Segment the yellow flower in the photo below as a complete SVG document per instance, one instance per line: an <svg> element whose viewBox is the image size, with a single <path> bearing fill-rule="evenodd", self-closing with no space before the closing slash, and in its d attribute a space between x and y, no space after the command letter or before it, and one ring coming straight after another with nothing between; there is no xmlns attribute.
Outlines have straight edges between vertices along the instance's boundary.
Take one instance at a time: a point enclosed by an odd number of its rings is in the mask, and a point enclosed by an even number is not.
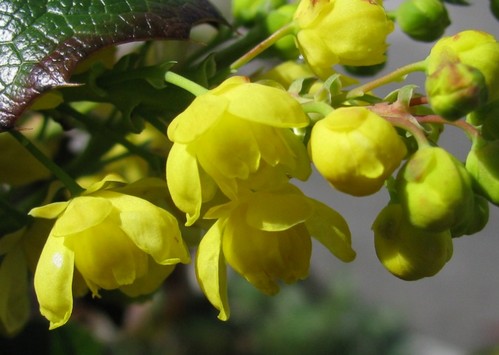
<svg viewBox="0 0 499 355"><path fill-rule="evenodd" d="M277 168L289 175L304 180L310 175L310 166L304 145L292 132L290 128L308 126L308 120L299 103L285 91L277 88L249 82L245 77L233 77L228 79L215 89L197 97L187 109L173 120L168 129L168 136L174 143L167 161L167 179L172 198L178 207L188 215L187 225L191 224L199 218L202 203L211 200L218 188L229 198L234 199L237 195L237 181L247 179L264 163Z"/></svg>
<svg viewBox="0 0 499 355"><path fill-rule="evenodd" d="M332 66L338 64L354 66L363 66L379 64L386 60L385 55L387 48L386 39L389 33L393 31L393 24L387 17L380 0L301 0L295 15L295 20L298 26L297 41L299 47L306 60L317 74L323 78L329 76Z"/></svg>
<svg viewBox="0 0 499 355"><path fill-rule="evenodd" d="M101 288L107 290L118 289L131 296L152 293L171 272L177 262L186 263L190 261L189 253L181 237L176 219L167 211L142 198L134 196L132 192L139 192L144 189L155 190L156 194L165 189L164 182L149 178L127 186L108 178L92 186L80 196L66 202L58 202L32 209L30 213L33 217L52 219L56 220L40 256L36 269L34 281L41 312L50 322L51 329L64 325L71 315L73 303L73 287L82 290L81 279L92 292L97 297Z"/></svg>
<svg viewBox="0 0 499 355"><path fill-rule="evenodd" d="M309 144L309 150L311 158L319 173L329 181L336 189L355 196L362 196L375 193L382 187L384 182L400 164L406 153L406 148L401 138L391 124L376 114L363 107L347 107L336 109L313 127Z"/></svg>
<svg viewBox="0 0 499 355"><path fill-rule="evenodd" d="M349 228L342 216L322 203L304 196L299 189L290 184L283 184L278 189L249 192L237 200L213 208L206 213L205 218L213 218L217 220L200 242L196 259L196 269L198 281L209 301L220 311L219 318L223 320L228 319L230 313L227 296L227 288L226 263L252 284L263 292L270 295L277 293L279 289L278 282L292 283L307 277L311 253L311 236L315 237L336 256L344 261L352 261L356 254L351 248L351 238Z"/></svg>

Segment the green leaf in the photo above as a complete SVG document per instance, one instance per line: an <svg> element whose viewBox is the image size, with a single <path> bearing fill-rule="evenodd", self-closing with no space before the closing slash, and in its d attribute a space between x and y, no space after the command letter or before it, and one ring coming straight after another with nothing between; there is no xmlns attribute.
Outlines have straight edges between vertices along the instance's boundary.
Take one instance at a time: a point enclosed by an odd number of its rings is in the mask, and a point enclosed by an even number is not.
<svg viewBox="0 0 499 355"><path fill-rule="evenodd" d="M79 0L0 0L0 131L12 128L20 115L40 94L53 88L67 86L70 75L78 62L97 50L110 45L127 42L152 39L188 39L191 27L202 22L219 23L224 22L221 16L208 0Z"/></svg>

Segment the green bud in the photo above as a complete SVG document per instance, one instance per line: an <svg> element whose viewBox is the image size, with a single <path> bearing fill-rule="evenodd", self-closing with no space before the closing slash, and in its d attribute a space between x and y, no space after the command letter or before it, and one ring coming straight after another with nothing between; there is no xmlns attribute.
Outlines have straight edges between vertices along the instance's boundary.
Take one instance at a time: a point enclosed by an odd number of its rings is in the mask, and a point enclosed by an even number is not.
<svg viewBox="0 0 499 355"><path fill-rule="evenodd" d="M449 230L445 230L440 232L433 232L416 228L409 222L405 216L401 205L397 204L389 204L380 213L377 217L372 226L374 232L375 242L375 248L377 256L386 269L394 275L405 280L414 280L435 275L446 263L451 258L453 251L452 238Z"/></svg>
<svg viewBox="0 0 499 355"><path fill-rule="evenodd" d="M446 9L443 3L439 0L407 0L400 5L396 12L396 20L402 31L415 40L430 42L439 38L443 35L445 30L451 23Z"/></svg>
<svg viewBox="0 0 499 355"><path fill-rule="evenodd" d="M499 19L499 0L490 0L490 9L492 13L498 21Z"/></svg>
<svg viewBox="0 0 499 355"><path fill-rule="evenodd" d="M429 55L426 60L426 70L428 77L443 66L450 62L459 62L470 66L480 71L484 78L488 89L488 101L494 101L499 99L499 44L493 35L485 32L473 30L467 30L448 37L444 37L437 41L431 50Z"/></svg>
<svg viewBox="0 0 499 355"><path fill-rule="evenodd" d="M442 148L427 146L420 149L410 157L397 176L396 186L399 199L410 222L416 227L435 232L440 232L451 228L467 218L473 206L473 200L472 181L462 163Z"/></svg>
<svg viewBox="0 0 499 355"><path fill-rule="evenodd" d="M265 19L265 23L270 35L285 25L293 21L293 18L298 4L286 4L270 12ZM298 48L296 45L294 36L289 35L280 39L273 45L271 49L284 59L294 60L299 57L300 53Z"/></svg>
<svg viewBox="0 0 499 355"><path fill-rule="evenodd" d="M489 217L489 203L487 199L475 193L474 197L473 208L469 208L469 213L466 219L451 228L451 234L453 238L459 237L465 235L471 235L477 233L483 229L487 225Z"/></svg>
<svg viewBox="0 0 499 355"><path fill-rule="evenodd" d="M467 115L467 122L473 125L477 126L481 126L481 132L482 136L486 139L491 140L499 139L499 100L496 100L485 105Z"/></svg>
<svg viewBox="0 0 499 355"><path fill-rule="evenodd" d="M477 139L474 142L466 160L466 168L471 176L473 177L478 191L490 201L495 204L499 204L499 140L490 141L486 141L482 139Z"/></svg>
<svg viewBox="0 0 499 355"><path fill-rule="evenodd" d="M345 70L349 73L353 75L360 76L372 76L378 73L382 70L383 70L386 64L386 62L381 63L373 65L365 66L344 66Z"/></svg>
<svg viewBox="0 0 499 355"><path fill-rule="evenodd" d="M477 109L487 102L488 94L486 82L481 72L475 68L460 62L449 61L427 77L425 85L428 97L431 105L435 113L448 120L454 121Z"/></svg>
<svg viewBox="0 0 499 355"><path fill-rule="evenodd" d="M232 13L236 22L246 25L250 25L257 21L266 17L270 11L277 8L282 5L286 4L287 0L232 0Z"/></svg>

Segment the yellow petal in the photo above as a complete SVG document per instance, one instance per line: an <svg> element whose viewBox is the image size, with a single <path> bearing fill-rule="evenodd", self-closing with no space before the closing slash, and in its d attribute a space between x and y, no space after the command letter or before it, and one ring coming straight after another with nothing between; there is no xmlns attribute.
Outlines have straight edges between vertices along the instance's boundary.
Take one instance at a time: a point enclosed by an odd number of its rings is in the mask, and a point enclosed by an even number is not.
<svg viewBox="0 0 499 355"><path fill-rule="evenodd" d="M254 193L248 204L246 215L246 222L254 228L267 231L281 231L286 230L295 225L303 222L312 215L312 207L307 198L302 194L295 191L276 192L272 191L270 192L260 192Z"/></svg>
<svg viewBox="0 0 499 355"><path fill-rule="evenodd" d="M168 128L168 137L172 142L186 144L192 142L204 133L217 121L221 118L228 106L228 101L225 97L215 96L209 93L198 96L185 111L178 115L170 124Z"/></svg>
<svg viewBox="0 0 499 355"><path fill-rule="evenodd" d="M189 152L187 145L179 144L174 144L169 154L166 167L166 174L168 186L171 196L176 206L187 215L187 220L186 225L191 225L199 218L202 201L202 193L197 160L196 157Z"/></svg>
<svg viewBox="0 0 499 355"><path fill-rule="evenodd" d="M254 122L277 127L306 127L309 123L308 117L306 116L297 100L285 91L274 87L253 83L249 83L235 87L224 95L229 101L228 112L238 117Z"/></svg>
<svg viewBox="0 0 499 355"><path fill-rule="evenodd" d="M238 188L236 180L234 176L228 177L230 176L225 175L220 171L218 162L211 159L207 156L200 154L199 159L199 163L202 168L199 172L200 176L206 176L205 181L208 176L213 182L225 195L231 199L237 199L237 194Z"/></svg>
<svg viewBox="0 0 499 355"><path fill-rule="evenodd" d="M55 237L70 235L77 233L102 223L112 211L113 207L108 200L98 197L80 196L70 201L64 213L57 220L52 230L51 235Z"/></svg>
<svg viewBox="0 0 499 355"><path fill-rule="evenodd" d="M323 245L333 254L341 260L347 262L352 261L356 255L355 251L351 247L351 236L349 228L345 220L338 212L318 201L311 199L310 200L314 205L314 212L310 218L306 221L306 226L312 236L316 239Z"/></svg>
<svg viewBox="0 0 499 355"><path fill-rule="evenodd" d="M212 131L197 142L196 154L199 160L200 165L210 174L207 168L213 164L222 175L229 178L234 178L247 179L249 174L257 170L260 160L260 153L257 141L252 133L251 123L231 116L224 118L214 127Z"/></svg>
<svg viewBox="0 0 499 355"><path fill-rule="evenodd" d="M223 253L228 263L233 269L244 277L252 284L263 292L268 295L276 294L279 290L279 279L290 284L300 279L304 279L308 274L311 252L311 238L303 224L298 224L284 231L269 232L255 229L247 225L244 220L244 214L236 210L231 216L228 222L223 235Z"/></svg>
<svg viewBox="0 0 499 355"><path fill-rule="evenodd" d="M219 310L218 318L222 320L227 320L230 315L227 292L227 273L225 261L222 251L222 235L224 223L218 220L208 231L204 236L201 241L198 248L196 260L196 273L199 285L208 299L215 308Z"/></svg>
<svg viewBox="0 0 499 355"><path fill-rule="evenodd" d="M29 216L30 215L37 218L54 219L58 217L66 208L69 203L69 201L65 202L57 202L49 204L44 206L34 208L29 212Z"/></svg>
<svg viewBox="0 0 499 355"><path fill-rule="evenodd" d="M120 290L124 293L130 297L138 297L138 296L151 294L157 290L168 276L174 271L175 265L160 265L155 262L152 258L149 258L148 269L147 273L142 277L136 279L134 283L130 285L121 286Z"/></svg>
<svg viewBox="0 0 499 355"><path fill-rule="evenodd" d="M73 305L72 289L72 285L74 265L74 253L64 246L64 238L55 238L50 235L40 256L34 278L34 284L35 290L40 306L40 313L50 321L50 330L63 325L67 322L71 314Z"/></svg>
<svg viewBox="0 0 499 355"><path fill-rule="evenodd" d="M126 181L120 175L116 174L112 173L114 174L109 174L104 177L103 179L96 182L89 186L83 194L83 195L87 195L92 194L97 191L112 188L120 187L125 185Z"/></svg>
<svg viewBox="0 0 499 355"><path fill-rule="evenodd" d="M133 283L137 277L143 276L147 271L147 261L148 255L138 248L119 227L119 220L114 221L108 221L69 237L65 237L66 245L74 251L74 260L76 268L78 269L94 294L98 294L98 288L103 288L109 290Z"/></svg>
<svg viewBox="0 0 499 355"><path fill-rule="evenodd" d="M187 263L190 261L190 255L180 233L178 223L174 216L165 210L154 205L147 201L137 197L110 191L103 191L100 196L105 197L119 212L121 229L135 244L139 248L152 256L157 263L164 265L168 264Z"/></svg>
<svg viewBox="0 0 499 355"><path fill-rule="evenodd" d="M250 82L249 78L245 76L232 76L227 79L218 86L210 91L211 94L219 96L222 96L234 88L238 86L246 84Z"/></svg>

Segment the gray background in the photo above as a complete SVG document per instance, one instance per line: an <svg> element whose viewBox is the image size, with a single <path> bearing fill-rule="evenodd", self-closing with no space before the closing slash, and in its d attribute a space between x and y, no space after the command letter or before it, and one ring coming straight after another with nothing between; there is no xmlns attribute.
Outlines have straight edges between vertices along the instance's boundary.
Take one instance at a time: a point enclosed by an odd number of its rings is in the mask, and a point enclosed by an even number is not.
<svg viewBox="0 0 499 355"><path fill-rule="evenodd" d="M316 173L307 183L299 185L306 194L327 203L342 213L349 223L352 232L353 246L357 253L356 261L346 264L338 261L319 245L315 245L312 274L327 282L333 279L344 279L357 291L358 297L367 303L399 313L409 324L416 335L413 346L415 354L464 354L485 344L499 341L499 234L499 209L491 205L490 223L480 234L454 239L454 256L439 274L433 277L413 282L399 280L387 272L376 258L370 226L379 211L388 202L388 195L383 191L371 197L357 198L334 192ZM446 31L447 36L465 29L483 30L499 37L499 22L492 17L488 10L489 0L474 0L471 7L447 6L454 23ZM396 30L389 38L389 61L384 73L404 64L425 59L432 44L419 43L407 39L405 35ZM470 145L462 132L447 128L441 144L463 160ZM422 85L422 75L409 75L407 82ZM385 0L385 8L394 10L401 1ZM228 0L213 1L226 11Z"/></svg>

